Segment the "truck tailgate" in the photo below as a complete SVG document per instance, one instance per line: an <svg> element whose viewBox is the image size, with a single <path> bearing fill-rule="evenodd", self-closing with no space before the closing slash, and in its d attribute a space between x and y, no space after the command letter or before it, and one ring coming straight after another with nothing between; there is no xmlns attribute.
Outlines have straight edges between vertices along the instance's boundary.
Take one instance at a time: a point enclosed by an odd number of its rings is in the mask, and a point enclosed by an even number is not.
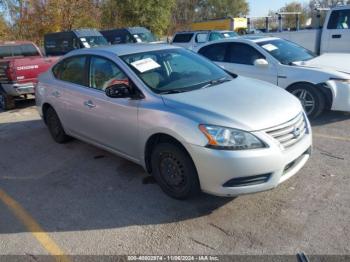
<svg viewBox="0 0 350 262"><path fill-rule="evenodd" d="M13 62L12 64L11 62L12 69L14 72L15 77L15 81L19 83L32 82L37 82L37 79L39 75L40 74L47 71L50 66L59 58L57 57L48 58L42 57L25 57L27 58L22 58L18 59L18 58L12 60Z"/></svg>

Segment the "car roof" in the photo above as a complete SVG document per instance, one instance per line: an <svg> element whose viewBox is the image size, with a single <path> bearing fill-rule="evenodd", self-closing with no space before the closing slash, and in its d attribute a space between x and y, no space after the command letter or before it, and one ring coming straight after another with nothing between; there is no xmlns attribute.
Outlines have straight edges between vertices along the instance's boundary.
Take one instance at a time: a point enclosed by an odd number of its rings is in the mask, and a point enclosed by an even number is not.
<svg viewBox="0 0 350 262"><path fill-rule="evenodd" d="M350 5L341 5L343 6L338 6L331 9L332 10L339 10L350 9Z"/></svg>
<svg viewBox="0 0 350 262"><path fill-rule="evenodd" d="M187 34L204 33L210 33L215 32L222 33L235 32L231 30L191 30L188 31L180 31L175 33L174 36L177 35L183 34Z"/></svg>
<svg viewBox="0 0 350 262"><path fill-rule="evenodd" d="M72 51L69 54L75 55L80 54L95 53L100 51L112 53L118 55L116 56L120 56L139 53L146 52L162 50L173 49L177 49L181 48L173 45L163 44L136 43L131 43L133 44L121 44L106 46L97 47L86 49L80 49Z"/></svg>
<svg viewBox="0 0 350 262"><path fill-rule="evenodd" d="M0 41L0 45L5 46L10 45L8 46L16 45L29 44L33 44L33 42L29 41Z"/></svg>
<svg viewBox="0 0 350 262"><path fill-rule="evenodd" d="M281 38L266 36L238 36L240 37L235 37L222 39L210 42L208 44L218 43L223 42L250 42L257 43L272 40L278 40Z"/></svg>
<svg viewBox="0 0 350 262"><path fill-rule="evenodd" d="M249 40L253 42L261 42L269 40L275 40L280 39L280 38L268 36L264 35L266 36L256 35L246 35L241 37L243 39Z"/></svg>
<svg viewBox="0 0 350 262"><path fill-rule="evenodd" d="M205 44L199 46L197 50L198 50L206 46L209 46L218 43L228 43L232 42L243 43L247 43L251 42L252 43L256 43L273 40L280 40L281 38L265 36L266 37L260 36L240 36L236 37L221 39L205 43Z"/></svg>
<svg viewBox="0 0 350 262"><path fill-rule="evenodd" d="M212 30L192 30L192 31L190 30L188 31L180 31L175 33L175 35L178 34L182 34L197 33L208 33L214 31Z"/></svg>

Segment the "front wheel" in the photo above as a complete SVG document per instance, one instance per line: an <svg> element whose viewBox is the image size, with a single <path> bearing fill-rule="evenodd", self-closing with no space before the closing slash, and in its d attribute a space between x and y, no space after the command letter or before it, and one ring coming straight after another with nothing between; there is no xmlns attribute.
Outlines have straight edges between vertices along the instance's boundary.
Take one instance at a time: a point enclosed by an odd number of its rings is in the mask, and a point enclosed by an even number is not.
<svg viewBox="0 0 350 262"><path fill-rule="evenodd" d="M200 193L200 187L197 172L194 164L191 158L186 151L176 144L168 143L162 143L155 146L151 156L152 170L154 177L164 192L171 197L178 199L187 199Z"/></svg>
<svg viewBox="0 0 350 262"><path fill-rule="evenodd" d="M324 111L325 107L325 98L323 94L314 86L310 84L299 84L288 90L299 99L306 113L309 118L315 118L317 117Z"/></svg>
<svg viewBox="0 0 350 262"><path fill-rule="evenodd" d="M0 107L4 110L10 110L15 108L15 101L14 97L10 96L3 92L0 92Z"/></svg>

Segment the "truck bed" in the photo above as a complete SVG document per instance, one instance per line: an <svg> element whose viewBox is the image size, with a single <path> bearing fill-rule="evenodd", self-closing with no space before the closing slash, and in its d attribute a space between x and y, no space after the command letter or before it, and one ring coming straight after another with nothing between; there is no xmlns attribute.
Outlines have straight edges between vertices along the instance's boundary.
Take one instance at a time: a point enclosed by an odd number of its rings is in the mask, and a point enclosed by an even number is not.
<svg viewBox="0 0 350 262"><path fill-rule="evenodd" d="M322 32L321 29L305 29L307 30L291 31L276 32L270 33L266 33L266 35L276 37L282 38L296 43L313 52L316 54L320 54L320 46L321 36Z"/></svg>

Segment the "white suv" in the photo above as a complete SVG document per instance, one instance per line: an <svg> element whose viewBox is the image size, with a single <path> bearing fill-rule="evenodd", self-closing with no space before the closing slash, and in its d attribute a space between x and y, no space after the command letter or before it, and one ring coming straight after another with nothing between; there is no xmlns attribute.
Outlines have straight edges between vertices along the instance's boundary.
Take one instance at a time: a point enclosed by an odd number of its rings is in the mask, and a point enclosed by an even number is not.
<svg viewBox="0 0 350 262"><path fill-rule="evenodd" d="M177 32L174 36L172 41L171 44L186 48L192 50L201 45L202 44L212 41L228 38L237 37L239 36L236 32L232 31L228 31L224 30L220 31L213 31L207 30L209 31L191 31Z"/></svg>

